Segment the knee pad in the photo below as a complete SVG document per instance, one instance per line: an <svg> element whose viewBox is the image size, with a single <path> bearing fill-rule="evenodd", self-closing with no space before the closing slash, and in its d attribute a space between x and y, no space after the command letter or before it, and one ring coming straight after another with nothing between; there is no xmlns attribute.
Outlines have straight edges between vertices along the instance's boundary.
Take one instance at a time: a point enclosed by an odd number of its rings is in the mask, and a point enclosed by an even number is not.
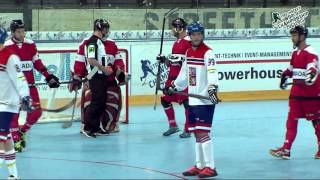
<svg viewBox="0 0 320 180"><path fill-rule="evenodd" d="M161 103L164 108L168 108L172 106L173 105L169 102L164 100L163 95L161 98Z"/></svg>

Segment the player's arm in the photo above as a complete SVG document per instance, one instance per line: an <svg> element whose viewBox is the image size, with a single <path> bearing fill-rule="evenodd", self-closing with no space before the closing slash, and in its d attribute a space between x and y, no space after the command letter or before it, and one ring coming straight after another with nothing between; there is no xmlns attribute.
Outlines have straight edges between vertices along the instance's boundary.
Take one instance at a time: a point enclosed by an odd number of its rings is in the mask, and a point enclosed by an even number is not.
<svg viewBox="0 0 320 180"><path fill-rule="evenodd" d="M32 110L32 101L29 93L29 89L28 84L24 75L22 71L21 70L19 57L15 55L11 55L7 63L7 72L10 79L14 87L17 91L18 92L20 97L21 97L21 101L22 109L28 112L31 112Z"/></svg>
<svg viewBox="0 0 320 180"><path fill-rule="evenodd" d="M45 65L43 63L39 56L36 45L34 43L33 45L33 53L34 55L32 59L33 64L35 69L39 72L44 76L45 76L45 79L48 84L49 87L52 88L58 88L60 85L59 78L54 75L50 73L49 72Z"/></svg>
<svg viewBox="0 0 320 180"><path fill-rule="evenodd" d="M111 74L113 71L112 72L112 67L108 66L106 67L100 64L97 60L98 56L97 58L98 50L98 45L95 43L90 43L87 48L87 60L88 62L91 66L96 67L101 71L107 75Z"/></svg>
<svg viewBox="0 0 320 180"><path fill-rule="evenodd" d="M286 89L287 87L287 81L290 77L291 79L293 75L293 67L292 62L293 54L291 58L290 64L283 72L281 75L280 84L280 88L282 89Z"/></svg>
<svg viewBox="0 0 320 180"><path fill-rule="evenodd" d="M175 81L174 80L172 84L174 88L178 91L182 91L188 87L188 73L187 64L187 60L185 60L182 65L181 69L178 76Z"/></svg>
<svg viewBox="0 0 320 180"><path fill-rule="evenodd" d="M71 80L70 78L71 83L68 86L68 88L70 92L75 91L81 89L82 85L82 77L83 79L86 75L87 73L86 64L85 47L82 43L82 45L80 45L78 50L77 55L73 68L73 73L71 69Z"/></svg>
<svg viewBox="0 0 320 180"><path fill-rule="evenodd" d="M123 85L127 84L131 78L131 75L125 72L125 65L122 57L120 53L121 52L117 52L116 56L115 54L115 59L114 66L116 73L116 77L118 81L120 86Z"/></svg>
<svg viewBox="0 0 320 180"><path fill-rule="evenodd" d="M307 59L308 62L306 72L306 76L305 83L308 85L313 85L315 82L318 76L319 72L318 60L318 56L314 54L308 54Z"/></svg>
<svg viewBox="0 0 320 180"><path fill-rule="evenodd" d="M210 50L205 54L204 58L207 71L208 89L208 93L212 103L217 104L219 101L217 93L218 93L218 72L216 63L213 52L214 51Z"/></svg>

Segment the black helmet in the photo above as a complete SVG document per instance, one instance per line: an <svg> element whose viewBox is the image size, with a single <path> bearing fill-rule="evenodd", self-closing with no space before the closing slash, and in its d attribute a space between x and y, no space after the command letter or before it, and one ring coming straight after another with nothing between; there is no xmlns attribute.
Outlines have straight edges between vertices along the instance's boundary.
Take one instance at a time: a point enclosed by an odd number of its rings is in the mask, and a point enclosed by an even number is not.
<svg viewBox="0 0 320 180"><path fill-rule="evenodd" d="M17 29L26 27L25 26L25 25L23 21L21 20L12 20L11 25L10 23L10 28L11 32L15 32L16 30Z"/></svg>
<svg viewBox="0 0 320 180"><path fill-rule="evenodd" d="M180 18L177 18L173 20L171 24L173 27L177 28L177 27L181 28L186 29L187 25L187 24L184 19Z"/></svg>
<svg viewBox="0 0 320 180"><path fill-rule="evenodd" d="M101 31L105 28L107 28L107 30L110 26L108 22L106 21L108 20L102 19L96 19L94 22L94 30L98 30Z"/></svg>
<svg viewBox="0 0 320 180"><path fill-rule="evenodd" d="M307 28L304 27L300 25L299 25L297 26L296 26L290 30L290 34L294 33L298 33L300 35L305 35L306 38L308 34L308 32Z"/></svg>

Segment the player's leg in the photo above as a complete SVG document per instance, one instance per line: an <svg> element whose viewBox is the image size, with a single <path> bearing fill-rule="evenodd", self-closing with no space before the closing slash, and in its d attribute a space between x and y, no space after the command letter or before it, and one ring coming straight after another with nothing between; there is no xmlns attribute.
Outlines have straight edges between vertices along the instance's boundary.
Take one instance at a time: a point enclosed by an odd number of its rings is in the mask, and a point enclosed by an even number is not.
<svg viewBox="0 0 320 180"><path fill-rule="evenodd" d="M182 104L183 104L185 112L185 119L186 117L184 129L183 133L178 136L181 138L187 138L191 137L191 134L188 129L188 110L189 112L188 107L188 99L185 99Z"/></svg>
<svg viewBox="0 0 320 180"><path fill-rule="evenodd" d="M106 91L107 87L105 78L94 78L96 79L92 79L89 81L91 93L91 102L87 109L85 113L85 121L86 119L84 130L86 136L91 137L95 137L94 133L100 130L100 119L102 115L105 110L106 102Z"/></svg>
<svg viewBox="0 0 320 180"><path fill-rule="evenodd" d="M315 156L315 159L320 159L320 119L316 119L318 120L313 120L312 123L315 130L315 134L317 138L318 151Z"/></svg>
<svg viewBox="0 0 320 180"><path fill-rule="evenodd" d="M303 102L303 106L304 112L306 119L312 121L312 124L315 130L315 133L317 140L318 151L317 152L315 155L315 159L320 159L320 104L319 100L307 100Z"/></svg>
<svg viewBox="0 0 320 180"><path fill-rule="evenodd" d="M13 140L15 144L15 148L16 152L21 152L23 151L23 147L21 139L21 137L19 125L19 117L20 113L16 113L13 117L11 123L10 131L12 135Z"/></svg>
<svg viewBox="0 0 320 180"><path fill-rule="evenodd" d="M301 103L299 100L291 99L289 101L290 110L289 111L287 120L286 125L286 130L285 141L282 147L270 150L270 154L276 157L283 159L290 159L290 151L293 143L295 139L297 134L298 120L301 117L303 117Z"/></svg>
<svg viewBox="0 0 320 180"><path fill-rule="evenodd" d="M0 125L0 149L1 163L2 166L4 160L6 164L8 169L9 175L9 179L18 179L18 176L16 162L16 156L13 143L13 140L11 136L10 129L10 125L12 120L15 113L7 112L0 112L0 120L1 118Z"/></svg>
<svg viewBox="0 0 320 180"><path fill-rule="evenodd" d="M84 129L85 123L87 120L86 121L85 117L86 119L85 114L87 110L87 109L91 102L91 92L89 87L89 83L87 82L86 81L83 85L81 99L80 105L81 111L81 120L80 133L82 134L84 133Z"/></svg>
<svg viewBox="0 0 320 180"><path fill-rule="evenodd" d="M42 114L39 95L37 88L33 87L31 87L30 90L30 96L32 97L32 101L34 109L32 112L28 113L27 114L26 122L21 127L19 131L19 132L21 136L21 144L25 149L26 145L26 134L31 128L35 123L37 123L40 118ZM17 143L15 143L15 147L16 146L19 144L19 141L17 145Z"/></svg>
<svg viewBox="0 0 320 180"><path fill-rule="evenodd" d="M119 121L120 114L122 106L122 96L120 87L118 86L116 82L112 83L111 82L107 89L107 96L106 109L105 109L103 118L101 118L102 130L103 132L112 133L110 132L115 133L115 131L114 131ZM107 135L106 133L102 133L101 135Z"/></svg>
<svg viewBox="0 0 320 180"><path fill-rule="evenodd" d="M179 131L179 129L176 122L175 117L175 112L172 103L171 103L174 98L173 96L168 96L165 95L161 96L161 103L163 107L169 123L169 128L165 133L164 131L163 136L169 136Z"/></svg>
<svg viewBox="0 0 320 180"><path fill-rule="evenodd" d="M211 129L213 116L215 107L214 105L205 105L201 106L189 106L189 118L195 119L188 122L195 122L195 125L190 125L193 123L189 123L190 127L189 129L193 131L195 135L196 141L195 149L196 155L196 165L189 170L182 174L186 176L191 176L198 175L200 178L213 177L218 175L215 168L213 149L212 141L209 134Z"/></svg>

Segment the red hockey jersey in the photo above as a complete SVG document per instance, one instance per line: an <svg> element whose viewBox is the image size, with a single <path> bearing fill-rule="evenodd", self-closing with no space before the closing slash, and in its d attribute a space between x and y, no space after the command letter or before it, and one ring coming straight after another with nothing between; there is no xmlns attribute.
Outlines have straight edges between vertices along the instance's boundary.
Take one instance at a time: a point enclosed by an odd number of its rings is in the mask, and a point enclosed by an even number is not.
<svg viewBox="0 0 320 180"><path fill-rule="evenodd" d="M172 48L172 54L168 56L169 63L167 64L169 68L169 72L167 82L166 80L165 86L167 87L171 86L172 81L174 81L177 77L178 76L182 66L184 59L185 61L185 56L187 49L191 47L191 44L189 36L187 36L184 38L176 40Z"/></svg>
<svg viewBox="0 0 320 180"><path fill-rule="evenodd" d="M305 82L306 76L306 71L311 68L314 68L318 70L318 58L317 54L313 48L310 45L305 48L300 50L297 50L299 49L293 51L291 60L290 65L285 71L284 74L288 76L293 78L293 85L291 89L290 95L292 96L307 97L319 97L320 95L320 78L318 77L315 83L311 85L307 85Z"/></svg>
<svg viewBox="0 0 320 180"><path fill-rule="evenodd" d="M16 41L14 38L10 38L12 39L6 41L4 45L15 53L20 58L21 64L21 70L23 71L29 85L35 83L33 69L35 69L40 72L46 77L49 76L47 69L42 62L42 61L39 56L36 45L32 40L26 39L21 43Z"/></svg>

